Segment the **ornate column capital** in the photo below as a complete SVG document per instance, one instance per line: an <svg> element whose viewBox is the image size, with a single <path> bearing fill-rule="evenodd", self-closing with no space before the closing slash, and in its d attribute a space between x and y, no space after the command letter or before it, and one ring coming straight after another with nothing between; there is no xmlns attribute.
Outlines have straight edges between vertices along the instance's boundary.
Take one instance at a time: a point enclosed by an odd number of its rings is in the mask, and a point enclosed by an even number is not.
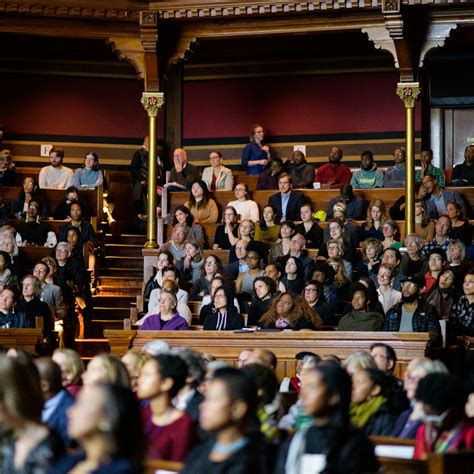
<svg viewBox="0 0 474 474"><path fill-rule="evenodd" d="M406 108L414 108L415 102L418 98L421 92L421 90L419 82L399 82L397 85L397 94L401 99L404 103Z"/></svg>
<svg viewBox="0 0 474 474"><path fill-rule="evenodd" d="M143 92L142 95L141 102L149 117L157 117L159 109L161 108L164 103L164 94L159 92Z"/></svg>

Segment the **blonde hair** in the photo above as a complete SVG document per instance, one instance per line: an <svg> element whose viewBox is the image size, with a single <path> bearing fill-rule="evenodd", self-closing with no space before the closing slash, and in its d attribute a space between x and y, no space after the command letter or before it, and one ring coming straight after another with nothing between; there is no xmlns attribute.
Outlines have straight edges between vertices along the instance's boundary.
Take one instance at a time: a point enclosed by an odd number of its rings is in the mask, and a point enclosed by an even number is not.
<svg viewBox="0 0 474 474"><path fill-rule="evenodd" d="M64 367L66 371L70 378L70 384L79 384L81 381L81 376L85 370L85 366L79 354L75 351L71 349L65 348L60 349L56 349L53 354L62 354L64 357Z"/></svg>
<svg viewBox="0 0 474 474"><path fill-rule="evenodd" d="M348 356L342 363L342 367L347 370L349 366L354 367L354 372L362 369L377 368L375 362L369 352L363 351L356 351Z"/></svg>
<svg viewBox="0 0 474 474"><path fill-rule="evenodd" d="M385 205L384 201L378 198L374 198L369 204L367 212L367 229L369 229L373 227L374 226L374 222L371 213L373 207L377 207L381 212L380 225L383 225L385 220L386 214Z"/></svg>
<svg viewBox="0 0 474 474"><path fill-rule="evenodd" d="M131 389L131 383L129 374L124 364L116 357L110 354L106 353L102 353L95 356L94 359L99 360L103 363L105 369L107 374L107 383L115 384L128 389Z"/></svg>

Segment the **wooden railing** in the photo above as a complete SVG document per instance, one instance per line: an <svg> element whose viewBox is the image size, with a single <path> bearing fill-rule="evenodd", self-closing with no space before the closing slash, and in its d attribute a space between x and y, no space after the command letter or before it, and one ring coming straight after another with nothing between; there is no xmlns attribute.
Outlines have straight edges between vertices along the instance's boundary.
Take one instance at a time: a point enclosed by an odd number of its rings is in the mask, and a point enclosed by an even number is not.
<svg viewBox="0 0 474 474"><path fill-rule="evenodd" d="M17 329L0 329L0 345L1 345L7 348L22 348L34 353L36 350L37 345L41 343L43 339L43 330L40 326L39 328Z"/></svg>

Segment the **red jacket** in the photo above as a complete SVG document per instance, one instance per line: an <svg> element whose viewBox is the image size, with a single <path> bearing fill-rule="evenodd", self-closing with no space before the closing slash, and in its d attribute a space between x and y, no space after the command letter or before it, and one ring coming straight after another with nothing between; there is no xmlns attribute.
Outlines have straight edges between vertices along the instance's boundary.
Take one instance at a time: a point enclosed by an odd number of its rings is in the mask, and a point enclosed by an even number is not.
<svg viewBox="0 0 474 474"><path fill-rule="evenodd" d="M343 184L349 184L352 178L352 174L350 168L343 164L334 165L330 163L328 163L318 168L315 177L314 182L319 182L323 184L327 183L329 181L335 181L331 186L331 188L339 188Z"/></svg>

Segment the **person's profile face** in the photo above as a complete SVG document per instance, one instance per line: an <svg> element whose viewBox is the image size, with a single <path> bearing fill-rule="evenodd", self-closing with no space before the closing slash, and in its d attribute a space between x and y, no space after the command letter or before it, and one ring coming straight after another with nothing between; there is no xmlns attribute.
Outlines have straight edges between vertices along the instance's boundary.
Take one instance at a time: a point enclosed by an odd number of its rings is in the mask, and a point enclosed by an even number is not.
<svg viewBox="0 0 474 474"><path fill-rule="evenodd" d="M301 387L300 398L303 410L308 415L317 416L327 412L329 397L328 389L320 373L315 370L304 370L301 374Z"/></svg>
<svg viewBox="0 0 474 474"><path fill-rule="evenodd" d="M227 389L224 383L219 380L212 380L207 383L204 401L200 404L199 423L203 430L209 432L215 432L238 421L236 418L237 414L233 412L233 404L229 397Z"/></svg>

